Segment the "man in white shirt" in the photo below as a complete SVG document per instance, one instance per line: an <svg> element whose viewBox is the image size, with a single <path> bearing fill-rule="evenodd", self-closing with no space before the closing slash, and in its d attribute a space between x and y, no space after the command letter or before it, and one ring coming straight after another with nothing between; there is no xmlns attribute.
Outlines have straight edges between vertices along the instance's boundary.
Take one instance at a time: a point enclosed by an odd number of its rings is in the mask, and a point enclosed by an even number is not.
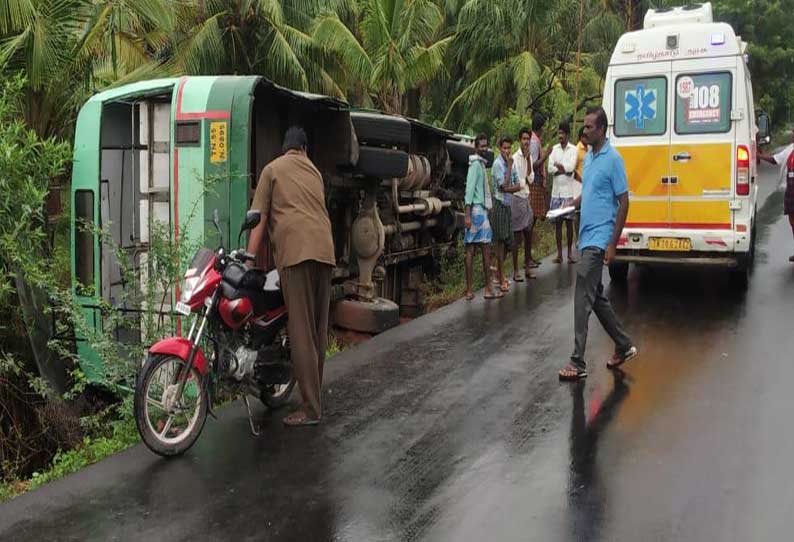
<svg viewBox="0 0 794 542"><path fill-rule="evenodd" d="M553 179L552 194L550 206L551 210L571 206L576 196L576 186L575 173L577 162L577 148L570 141L570 125L563 120L558 127L558 139L559 143L554 146L548 160L548 169L549 177ZM572 250L573 238L573 215L567 215L556 219L556 232L557 256L553 261L557 263L562 263L562 224L566 223L567 237L567 258L569 263L576 263Z"/></svg>
<svg viewBox="0 0 794 542"><path fill-rule="evenodd" d="M514 237L514 247L512 253L514 274L513 278L514 282L520 282L524 280L520 273L518 265L518 253L522 238L524 245L524 276L529 279L537 278L531 270L532 266L531 255L532 225L534 221L533 212L529 202L529 186L534 179L533 164L530 151L531 132L526 128L522 128L519 133L519 148L513 155L513 163L519 179L520 190L512 194L511 208L512 226Z"/></svg>

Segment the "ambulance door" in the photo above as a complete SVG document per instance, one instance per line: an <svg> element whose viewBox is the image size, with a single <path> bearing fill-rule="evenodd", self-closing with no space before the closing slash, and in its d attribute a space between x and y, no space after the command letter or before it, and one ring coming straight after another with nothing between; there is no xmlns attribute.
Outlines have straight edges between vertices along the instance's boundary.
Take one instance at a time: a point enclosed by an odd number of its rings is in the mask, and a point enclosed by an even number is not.
<svg viewBox="0 0 794 542"><path fill-rule="evenodd" d="M733 180L736 172L733 158L736 154L734 123L731 119L737 84L744 83L736 78L736 57L673 61L674 111L671 152L672 162L670 187L671 199L671 224L678 229L733 230L730 202L733 197Z"/></svg>
<svg viewBox="0 0 794 542"><path fill-rule="evenodd" d="M670 133L669 124L671 89L670 74L672 62L654 62L612 67L611 91L613 95L611 116L613 120L610 136L611 142L624 159L629 186L630 206L626 228L666 228L670 221L669 183L670 173Z"/></svg>

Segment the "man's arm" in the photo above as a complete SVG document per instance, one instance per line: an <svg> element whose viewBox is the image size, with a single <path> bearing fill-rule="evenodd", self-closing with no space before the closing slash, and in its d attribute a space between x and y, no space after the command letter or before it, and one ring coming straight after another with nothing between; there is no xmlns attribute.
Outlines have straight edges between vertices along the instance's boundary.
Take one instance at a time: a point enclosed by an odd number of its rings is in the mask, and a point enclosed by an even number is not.
<svg viewBox="0 0 794 542"><path fill-rule="evenodd" d="M256 189L251 208L254 210L259 210L261 215L260 222L249 234L249 239L247 247L247 251L256 256L256 267L265 268L266 264L266 245L267 223L270 211L272 194L272 183L273 181L270 168L266 167L260 176Z"/></svg>
<svg viewBox="0 0 794 542"><path fill-rule="evenodd" d="M575 150L572 153L570 146L563 154L561 164L563 167L563 172L567 175L575 175L575 172L578 159Z"/></svg>
<svg viewBox="0 0 794 542"><path fill-rule="evenodd" d="M471 207L473 203L478 174L475 169L474 164L470 164L468 169L466 183L464 202L465 208L465 226L468 230L471 226Z"/></svg>
<svg viewBox="0 0 794 542"><path fill-rule="evenodd" d="M627 218L629 207L629 199L628 192L625 192L618 197L619 205L615 226L610 244L608 245L605 257L605 264L609 265L614 260L616 253L616 248L622 234Z"/></svg>

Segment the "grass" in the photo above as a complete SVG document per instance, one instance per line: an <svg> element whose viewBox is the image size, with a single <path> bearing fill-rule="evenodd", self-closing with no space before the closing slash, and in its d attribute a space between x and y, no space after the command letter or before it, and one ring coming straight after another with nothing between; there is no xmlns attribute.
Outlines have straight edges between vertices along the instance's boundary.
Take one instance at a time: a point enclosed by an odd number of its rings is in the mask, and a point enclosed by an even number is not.
<svg viewBox="0 0 794 542"><path fill-rule="evenodd" d="M7 501L25 492L38 488L44 484L61 478L128 448L139 442L139 436L132 417L112 423L109 435L97 437L86 436L80 445L71 450L57 452L48 470L33 473L32 477L27 480L14 480L0 484L0 503Z"/></svg>
<svg viewBox="0 0 794 542"><path fill-rule="evenodd" d="M445 258L441 264L441 270L437 279L427 282L423 286L423 291L425 303L425 312L431 312L464 296L466 288L465 279L464 252L462 243L460 243L455 251L454 256ZM556 252L556 244L554 224L548 221L537 223L533 241L533 255L537 260ZM474 272L474 291L484 288L484 279L482 269L482 257L478 254L475 259ZM508 253L505 263L505 276L511 277L513 272L512 256ZM523 247L519 251L519 265L523 260Z"/></svg>

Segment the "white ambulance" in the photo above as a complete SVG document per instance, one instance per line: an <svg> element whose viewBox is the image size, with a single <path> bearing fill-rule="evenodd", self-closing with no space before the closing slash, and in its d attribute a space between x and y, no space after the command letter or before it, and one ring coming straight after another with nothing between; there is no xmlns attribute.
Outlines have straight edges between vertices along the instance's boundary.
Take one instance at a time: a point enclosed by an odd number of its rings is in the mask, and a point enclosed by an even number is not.
<svg viewBox="0 0 794 542"><path fill-rule="evenodd" d="M606 78L603 104L610 120L608 138L625 160L629 184L630 208L626 226L619 243L617 260L609 269L613 281L626 279L629 262L648 264L688 264L726 267L739 285L745 287L754 253L757 196L756 173L756 118L745 44L728 24L713 21L711 3L647 11L643 29L623 35L614 50ZM768 118L758 124L768 126Z"/></svg>

